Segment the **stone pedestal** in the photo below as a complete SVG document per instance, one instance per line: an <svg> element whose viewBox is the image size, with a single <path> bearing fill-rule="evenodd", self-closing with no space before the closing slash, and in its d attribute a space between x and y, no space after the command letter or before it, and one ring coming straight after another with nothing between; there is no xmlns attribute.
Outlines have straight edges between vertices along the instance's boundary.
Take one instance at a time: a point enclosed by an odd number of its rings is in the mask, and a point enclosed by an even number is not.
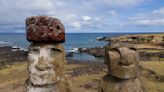
<svg viewBox="0 0 164 92"><path fill-rule="evenodd" d="M138 70L139 64L139 56L135 48L129 47L126 46L122 44L117 43L115 44L111 44L111 45L106 47L106 51L105 62L108 66L108 74L102 78L99 87L99 91L97 92L144 92L142 84L139 78L139 68Z"/></svg>
<svg viewBox="0 0 164 92"><path fill-rule="evenodd" d="M32 42L30 46L29 45L29 49L28 60L29 58L28 66L28 70L29 76L27 81L26 82L26 87L25 92L71 92L71 85L70 83L65 76L64 71L64 67L66 63L65 54L65 52L61 42L64 42L65 38L64 33L64 27L58 19L44 16L35 16L37 17L33 17L27 18L26 22L27 26L26 25L27 31L27 37L28 41Z"/></svg>

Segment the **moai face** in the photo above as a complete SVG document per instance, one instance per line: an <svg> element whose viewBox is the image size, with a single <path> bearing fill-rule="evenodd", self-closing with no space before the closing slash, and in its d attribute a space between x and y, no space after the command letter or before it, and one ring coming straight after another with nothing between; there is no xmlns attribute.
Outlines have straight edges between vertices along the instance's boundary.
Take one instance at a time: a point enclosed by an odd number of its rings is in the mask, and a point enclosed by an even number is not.
<svg viewBox="0 0 164 92"><path fill-rule="evenodd" d="M29 68L28 66L29 72L29 79L33 84L38 85L53 84L61 80L62 80L63 76L63 72L65 61L65 57L64 50L62 46L63 45L57 44L53 44L55 45L49 44L45 44L47 45L41 44L32 44L29 48Z"/></svg>
<svg viewBox="0 0 164 92"><path fill-rule="evenodd" d="M31 42L52 42L61 43L65 41L65 37L64 26L61 22L61 21L56 18L52 18L44 16L33 16L35 17L30 17L26 19L26 24L27 36L27 40Z"/></svg>
<svg viewBox="0 0 164 92"><path fill-rule="evenodd" d="M133 49L132 49L125 47L113 47L115 48L110 48L110 49L106 51L106 57L107 57L106 61L105 61L108 66L109 70L108 68L110 74L113 76L114 76L121 79L126 79L135 78L138 74L138 61L139 63L138 57L138 53Z"/></svg>

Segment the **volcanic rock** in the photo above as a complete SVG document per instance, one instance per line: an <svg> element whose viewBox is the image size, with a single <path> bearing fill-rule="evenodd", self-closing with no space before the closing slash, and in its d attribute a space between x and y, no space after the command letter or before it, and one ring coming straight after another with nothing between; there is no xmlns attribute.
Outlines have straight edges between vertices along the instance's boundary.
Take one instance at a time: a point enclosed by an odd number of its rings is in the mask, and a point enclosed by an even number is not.
<svg viewBox="0 0 164 92"><path fill-rule="evenodd" d="M59 19L45 16L32 16L34 17L30 17L26 19L26 24L27 36L27 40L31 42L47 42L45 43L52 42L61 43L65 41L65 34L64 30L65 30L64 26Z"/></svg>

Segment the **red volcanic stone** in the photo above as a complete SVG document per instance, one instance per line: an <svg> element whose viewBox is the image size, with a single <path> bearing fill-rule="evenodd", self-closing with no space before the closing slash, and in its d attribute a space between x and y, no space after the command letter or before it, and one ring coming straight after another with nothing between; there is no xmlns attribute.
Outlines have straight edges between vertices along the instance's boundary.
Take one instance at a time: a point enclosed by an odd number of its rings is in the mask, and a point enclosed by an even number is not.
<svg viewBox="0 0 164 92"><path fill-rule="evenodd" d="M45 16L32 16L34 17L30 17L26 19L26 24L27 36L27 40L30 42L48 42L48 43L50 42L61 43L65 41L65 31L64 33L65 29L64 26L59 19Z"/></svg>

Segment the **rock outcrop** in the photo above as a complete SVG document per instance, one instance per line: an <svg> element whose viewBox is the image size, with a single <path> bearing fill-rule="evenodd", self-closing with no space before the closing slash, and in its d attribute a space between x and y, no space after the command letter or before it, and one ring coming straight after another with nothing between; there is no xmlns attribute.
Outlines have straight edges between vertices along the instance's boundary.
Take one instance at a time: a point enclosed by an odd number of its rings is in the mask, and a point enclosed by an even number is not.
<svg viewBox="0 0 164 92"><path fill-rule="evenodd" d="M16 50L11 47L13 46L3 46L5 47L0 47L0 67L2 67L6 65L7 64L12 64L16 62L26 62L27 60L27 54L28 52L27 51L19 50L20 49Z"/></svg>
<svg viewBox="0 0 164 92"><path fill-rule="evenodd" d="M108 66L108 74L105 76L103 78L100 83L98 92L144 92L144 90L141 82L139 76L139 56L137 52L136 50L135 52L135 48L131 47L128 47L122 44L117 44L117 43L115 44L111 44L111 46L107 46L106 49L105 60L105 64L109 65Z"/></svg>
<svg viewBox="0 0 164 92"><path fill-rule="evenodd" d="M27 18L27 37L30 42L32 42L30 46L29 47L29 53L28 57L29 61L28 64L28 68L29 76L27 81L26 82L26 88L25 92L71 92L71 84L66 77L64 73L64 67L66 63L65 56L65 52L63 47L60 43L65 40L63 36L57 35L56 35L58 31L57 30L53 30L54 34L47 29L45 30L39 30L43 28L39 25L46 24L44 25L51 24L54 28L54 26L58 26L58 22L54 22L55 21L59 21L54 19L56 18L51 18L43 16L38 16L40 17L35 17ZM29 25L33 26L33 24L39 24L38 29L35 30L35 26L29 29L28 26ZM55 20L53 21L54 23L55 24L48 23L52 21L47 21L45 23L45 17L46 19L47 20ZM54 39L49 39L49 37L51 37ZM42 34L37 34L39 33L44 33ZM64 32L65 31L61 32L64 33ZM45 33L46 37L44 35Z"/></svg>

